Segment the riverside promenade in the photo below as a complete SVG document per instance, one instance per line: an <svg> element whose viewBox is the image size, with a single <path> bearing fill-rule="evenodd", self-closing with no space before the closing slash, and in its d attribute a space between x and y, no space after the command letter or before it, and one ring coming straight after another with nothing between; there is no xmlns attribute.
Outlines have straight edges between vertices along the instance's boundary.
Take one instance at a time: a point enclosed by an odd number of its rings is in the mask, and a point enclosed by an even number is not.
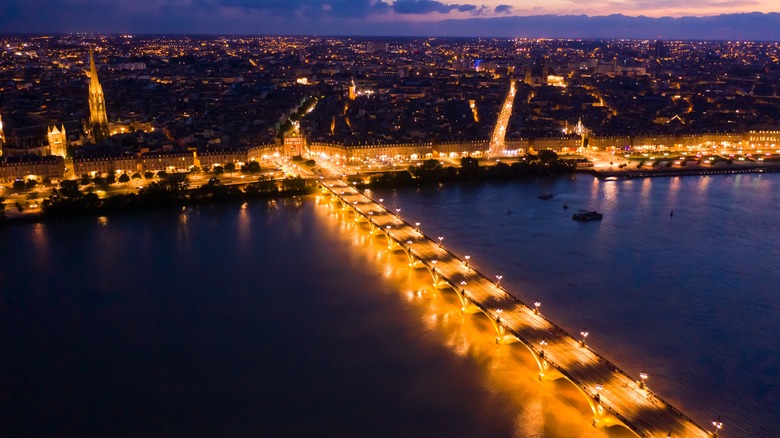
<svg viewBox="0 0 780 438"><path fill-rule="evenodd" d="M407 223L400 215L400 211L391 211L342 180L332 178L319 180L322 193L327 195L358 223L365 223L366 231L386 237L388 249L406 257L411 268L427 269L435 288L454 290L460 300L462 312L487 317L495 331L496 342L500 344L514 344L530 353L538 367L540 380L564 379L574 385L587 402L592 412L594 427L622 426L640 437L716 437L717 433L709 432L650 390L645 382L647 376L642 374L633 378L587 346L587 333L578 338L568 333L543 315L538 305L529 306L517 297L517 292L504 289L500 284L500 275L494 280L485 276L470 265L468 255L461 258L447 250L441 238L432 239L421 232L418 224Z"/></svg>

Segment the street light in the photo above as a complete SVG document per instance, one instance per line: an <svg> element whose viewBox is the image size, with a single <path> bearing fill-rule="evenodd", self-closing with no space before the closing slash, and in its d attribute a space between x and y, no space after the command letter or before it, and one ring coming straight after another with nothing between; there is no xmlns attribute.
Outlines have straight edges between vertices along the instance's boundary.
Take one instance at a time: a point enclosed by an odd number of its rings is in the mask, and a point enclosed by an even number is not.
<svg viewBox="0 0 780 438"><path fill-rule="evenodd" d="M544 340L540 341L541 350L540 351L540 355L543 359L545 355L544 348L547 344L548 343Z"/></svg>
<svg viewBox="0 0 780 438"><path fill-rule="evenodd" d="M720 420L719 416L715 421L712 421L712 424L715 429L713 433L713 438L717 438L720 430L722 429L723 424Z"/></svg>
<svg viewBox="0 0 780 438"><path fill-rule="evenodd" d="M584 347L585 345L586 339L589 333L586 331L581 331L582 340L581 341L581 346Z"/></svg>
<svg viewBox="0 0 780 438"><path fill-rule="evenodd" d="M419 222L415 222L415 228L417 232L421 231L419 229L421 223Z"/></svg>
<svg viewBox="0 0 780 438"><path fill-rule="evenodd" d="M499 288L500 286L500 282L503 277L500 273L497 275L496 276L497 280L496 284Z"/></svg>
<svg viewBox="0 0 780 438"><path fill-rule="evenodd" d="M534 303L534 313L537 315L539 315L539 309L541 305L541 302L537 302L539 301L535 302Z"/></svg>
<svg viewBox="0 0 780 438"><path fill-rule="evenodd" d="M468 254L466 254L464 258L465 258L465 265L468 269L470 266L469 262L470 258L470 255Z"/></svg>
<svg viewBox="0 0 780 438"><path fill-rule="evenodd" d="M646 385L646 380L648 379L648 375L643 366L643 370L640 374L640 376L641 382L640 380L639 385L640 389L645 389Z"/></svg>
<svg viewBox="0 0 780 438"><path fill-rule="evenodd" d="M438 238L439 241L438 246L440 247L442 246L442 242L444 237L440 236Z"/></svg>

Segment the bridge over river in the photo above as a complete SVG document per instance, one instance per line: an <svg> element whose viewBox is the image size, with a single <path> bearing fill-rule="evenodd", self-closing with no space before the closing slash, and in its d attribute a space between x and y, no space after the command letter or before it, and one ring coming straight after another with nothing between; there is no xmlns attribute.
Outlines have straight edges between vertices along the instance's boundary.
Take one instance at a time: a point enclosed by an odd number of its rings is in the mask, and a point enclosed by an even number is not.
<svg viewBox="0 0 780 438"><path fill-rule="evenodd" d="M403 252L412 268L428 269L435 288L450 288L458 295L464 313L483 314L490 320L496 335L496 342L503 344L517 343L531 354L539 367L539 380L564 379L572 383L587 401L593 413L593 425L597 427L623 426L641 437L716 437L721 423L714 422L715 432L709 432L646 387L644 372L637 381L586 345L587 332L577 339L546 318L540 310L539 303L528 306L500 285L501 277L488 278L470 265L468 255L460 258L446 249L440 236L433 239L420 232L419 223L411 224L400 218L400 210L391 211L343 181L335 179L320 179L321 190L353 215L355 221L365 222L370 233L386 236L389 250Z"/></svg>

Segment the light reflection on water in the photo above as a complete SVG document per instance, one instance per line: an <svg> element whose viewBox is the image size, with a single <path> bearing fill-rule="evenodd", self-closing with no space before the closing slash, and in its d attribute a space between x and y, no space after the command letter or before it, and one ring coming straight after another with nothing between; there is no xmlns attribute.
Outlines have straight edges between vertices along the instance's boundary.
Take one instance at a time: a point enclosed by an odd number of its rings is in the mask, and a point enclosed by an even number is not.
<svg viewBox="0 0 780 438"><path fill-rule="evenodd" d="M548 436L553 437L612 437L631 436L625 429L611 428L608 432L592 428L590 408L573 385L538 381L538 368L527 349L519 345L497 345L493 328L483 315L462 315L459 301L453 291L433 288L430 275L425 269L411 269L403 252L388 250L385 238L381 235L369 237L367 224L363 223L355 228L351 219L352 213L326 204L322 209L327 219L335 221L342 233L340 237L351 244L353 252L359 255L363 253L374 262L375 269L391 282L405 302L411 305L412 317L419 318L419 323L456 356L479 365L477 370L487 390L503 400L502 416L513 420L513 436L520 437ZM347 221L348 227L339 227Z"/></svg>
<svg viewBox="0 0 780 438"><path fill-rule="evenodd" d="M1 383L17 411L0 413L8 429L38 435L146 435L163 427L173 435L258 433L267 436L319 435L324 429L341 436L454 436L581 437L606 436L590 426L589 409L576 389L561 382L539 382L531 355L520 345L496 345L489 322L479 315L461 315L457 298L449 291L433 289L425 269L409 269L402 252L390 253L383 235L374 235L327 197L197 207L184 212L170 211L112 217L105 227L90 219L0 228L1 351L0 375L15 377ZM502 284L528 302L543 301L543 312L573 333L588 326L592 346L633 374L648 366L651 387L702 423L721 413L729 436L772 436L780 423L772 408L778 398L776 336L780 314L777 292L780 225L776 222L780 175L744 175L738 180L730 176L599 183L587 177L550 179L533 182L416 189L375 193L430 235L442 235L452 252L472 255L471 262L487 274L503 272ZM602 223L572 223L571 213L582 207L608 212ZM164 414L156 425L148 426L149 408ZM536 195L551 192L556 198L541 202Z"/></svg>
<svg viewBox="0 0 780 438"><path fill-rule="evenodd" d="M574 334L588 326L592 346L635 376L646 365L650 374L650 387L704 425L717 415L724 416L726 436L773 436L780 427L780 411L775 409L780 398L780 354L776 347L776 334L780 329L780 296L776 285L780 283L780 223L776 219L780 210L780 175L744 175L600 181L588 176L544 179L504 184L484 184L401 190L393 194L409 221L421 220L423 232L445 235L450 249L459 254L469 252L483 272L501 270L510 289L526 302L541 301L551 318ZM580 208L593 208L606 214L602 222L575 223L570 216ZM553 200L543 202L535 197L541 193L555 193ZM523 214L506 215L507 208ZM376 191L376 196L389 196L389 192ZM571 207L567 212L561 208L563 202Z"/></svg>

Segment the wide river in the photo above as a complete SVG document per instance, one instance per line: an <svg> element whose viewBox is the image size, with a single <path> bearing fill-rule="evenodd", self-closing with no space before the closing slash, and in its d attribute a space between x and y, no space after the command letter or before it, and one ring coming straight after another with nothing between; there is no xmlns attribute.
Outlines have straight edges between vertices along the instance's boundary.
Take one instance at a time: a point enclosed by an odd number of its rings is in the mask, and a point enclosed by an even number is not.
<svg viewBox="0 0 780 438"><path fill-rule="evenodd" d="M0 227L0 431L3 436L211 436L630 437L623 429L597 430L590 425L589 408L569 383L539 381L528 351L516 345L496 345L485 317L461 315L453 293L432 288L426 271L407 268L404 258L324 197L253 202ZM719 415L724 423L722 437L780 437L780 174L600 181L584 175L492 184L448 185L371 193L434 238L440 236L455 254L470 254L472 264L489 276L502 274L502 285L526 302L541 301L543 313L574 334L587 329L589 345L633 376L646 369L649 387L705 426ZM605 213L602 222L577 223L570 216L582 207ZM542 192L556 194L550 201L536 199Z"/></svg>

